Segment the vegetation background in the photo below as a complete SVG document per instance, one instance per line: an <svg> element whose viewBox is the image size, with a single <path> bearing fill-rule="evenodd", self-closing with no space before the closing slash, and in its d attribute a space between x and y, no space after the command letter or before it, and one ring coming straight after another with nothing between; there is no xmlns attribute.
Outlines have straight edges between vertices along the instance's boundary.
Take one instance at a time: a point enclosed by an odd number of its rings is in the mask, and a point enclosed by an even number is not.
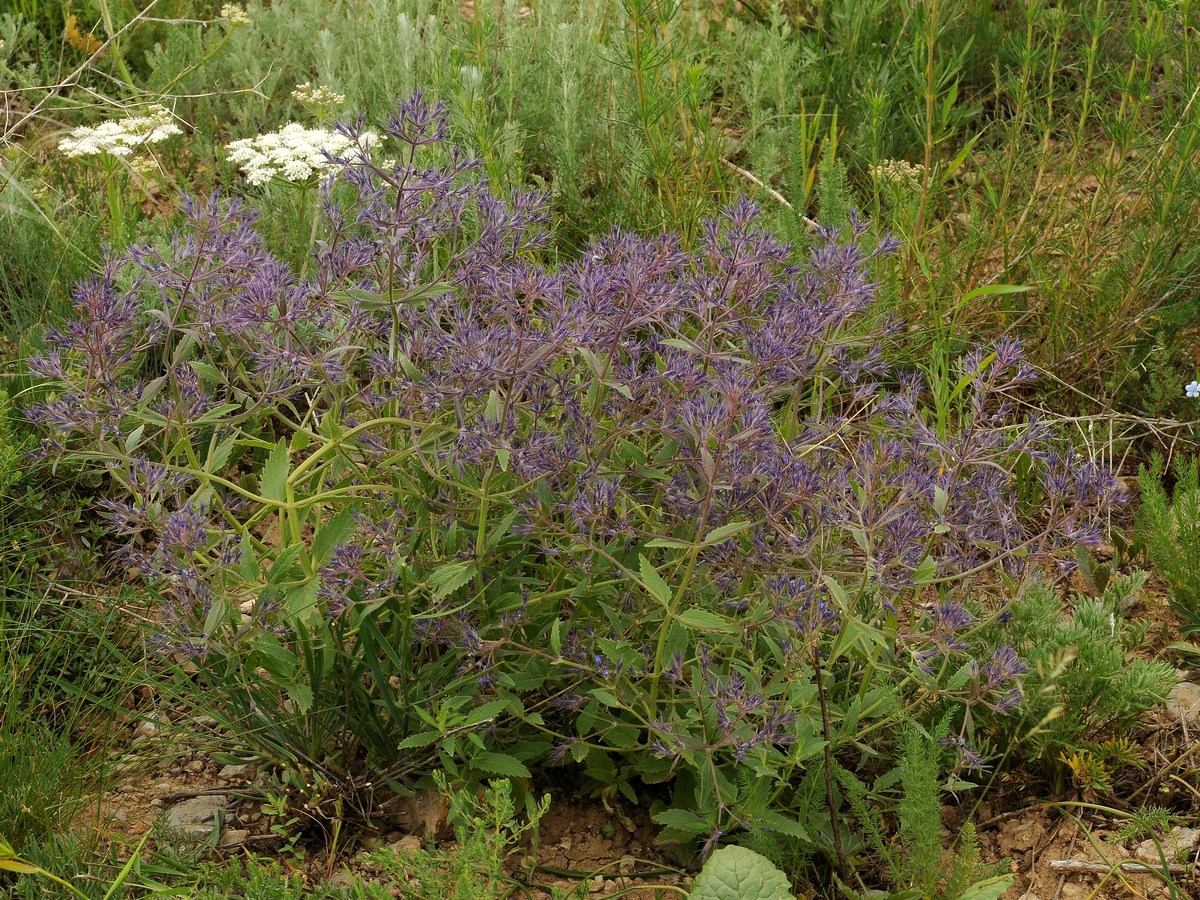
<svg viewBox="0 0 1200 900"><path fill-rule="evenodd" d="M902 327L879 346L889 365L920 372L928 387L920 409L940 435L965 421L963 356L1004 336L1018 337L1038 378L1011 395L1022 415L1036 415L1082 460L1113 468L1145 502L1136 526L1131 507L1114 512L1099 557L1080 552L1076 596L1044 586L977 607L980 647L1013 646L1029 667L1021 716L979 726L995 751L962 806L976 807L1000 773L1027 763L1045 778L1049 795L1088 801L1149 827L1195 822L1196 772L1184 772L1191 790L1165 811L1115 799L1141 763L1116 737L1134 728L1199 656L1190 636L1200 618L1196 572L1198 402L1183 387L1200 376L1200 10L1192 1L794 0L779 3L651 0L288 0L235 7L207 0L14 0L0 15L0 497L0 830L14 855L59 876L91 872L74 886L88 896L135 896L168 889L285 897L304 893L276 863L230 875L95 827L100 795L111 788L146 684L160 685L193 713L205 711L188 673L147 652L152 617L95 501L112 496L105 473L67 461L35 466L29 456L44 438L26 414L56 390L28 361L45 355L72 315L76 286L112 256L139 244L163 250L188 223L182 196L237 195L256 215L268 250L305 272L319 229L317 180L251 185L228 159L226 145L298 122L314 128L359 117L378 130L417 91L448 103L448 140L476 158L495 196L514 202L533 189L549 198L545 263L568 265L616 227L649 238L669 231L689 253L705 247L706 222L745 196L762 208L761 224L801 264L822 246L825 227L848 232L854 214L868 222L858 240L866 255L895 235L902 249L870 260L875 300L859 334ZM850 857L863 880L903 896L965 896L990 877L969 840L922 844L964 773L948 748L962 721L937 721L905 697L913 677L896 659L866 653L860 665L896 689L885 741L849 697L834 722L842 755L825 761L834 818L823 843L788 817L822 809L827 797L761 800L780 817L744 840L814 890L825 890ZM502 788L478 810L460 809L462 855L425 861L429 885L453 872L463 892L509 890L495 865L518 845L517 817L538 811L531 793L514 807ZM146 165L59 152L71 129L143 114L152 102L166 107L184 135L153 146ZM301 795L281 767L279 828L301 852L335 858L339 833L287 824ZM1144 581L1142 565L1171 609L1166 626L1125 621ZM701 845L718 825L667 816L668 837ZM610 772L606 803L650 779L634 767ZM510 823L509 842L489 842L469 825L496 815ZM27 874L0 883L13 896L38 896L50 883ZM1013 494L1029 501L1037 479L1012 462ZM315 103L294 93L301 84L322 85L341 100ZM463 769L463 783L483 782L486 772ZM227 752L256 746L246 733Z"/></svg>

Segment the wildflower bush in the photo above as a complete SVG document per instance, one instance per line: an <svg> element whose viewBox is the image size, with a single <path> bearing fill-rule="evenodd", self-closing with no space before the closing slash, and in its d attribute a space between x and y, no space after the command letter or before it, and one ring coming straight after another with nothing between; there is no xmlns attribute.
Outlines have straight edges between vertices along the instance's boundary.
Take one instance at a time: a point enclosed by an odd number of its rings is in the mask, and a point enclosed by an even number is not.
<svg viewBox="0 0 1200 900"><path fill-rule="evenodd" d="M823 233L804 264L756 224L754 206L735 203L686 251L673 236L645 238L615 230L560 266L547 262L547 208L534 193L497 200L472 159L446 144L446 111L417 97L403 104L378 141L399 162L377 163L360 128L339 126L347 147L321 189L323 224L302 275L265 251L251 215L234 199L188 199L184 225L168 244L132 247L78 287L76 316L30 366L54 388L33 410L48 459L105 473L100 508L159 606L155 644L166 659L185 660L201 688L196 698L257 750L282 764L309 817L371 816L405 785L439 768L455 779L529 775L531 765L577 762L595 794L651 802L667 839L711 850L723 836L744 830L788 843L796 859L832 859L847 878L857 853L840 773L895 765L900 726L925 727L946 738L926 754L942 769L975 766L971 709L1012 710L1023 665L1012 648L971 640L987 612L966 610L962 588L991 569L1016 593L1040 564L1099 539L1098 521L1120 497L1114 478L1016 414L1008 396L1032 377L1012 340L959 359L951 415L938 420L921 379L882 363L895 329L870 316L873 266L895 243L864 247L865 224Z"/></svg>

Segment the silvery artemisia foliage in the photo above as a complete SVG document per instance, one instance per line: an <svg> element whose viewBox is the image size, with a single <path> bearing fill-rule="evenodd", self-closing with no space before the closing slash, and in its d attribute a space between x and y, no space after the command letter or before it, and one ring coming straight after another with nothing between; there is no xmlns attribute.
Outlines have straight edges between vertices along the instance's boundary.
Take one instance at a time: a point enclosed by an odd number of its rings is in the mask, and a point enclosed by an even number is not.
<svg viewBox="0 0 1200 900"><path fill-rule="evenodd" d="M580 707L588 681L622 685L628 699L649 679L661 705L650 708L644 746L671 757L690 747L724 748L735 757L791 741L798 711L766 683L811 671L812 650L848 616L898 618L915 666L927 672L967 659L971 615L949 595L924 613L915 601L919 583L948 583L997 564L1016 574L1077 543L1095 544L1101 515L1119 495L1112 475L1057 444L1038 422L1020 423L1007 395L1031 377L1014 341L962 360L969 385L954 429L943 435L927 424L924 384L914 375L887 371L882 354L895 329L873 324L871 267L892 241L864 250L861 221L846 234L823 233L804 262L755 224L754 206L737 202L687 250L672 236L604 235L573 262L547 264L548 215L540 196L494 197L470 160L445 144L446 113L416 97L387 125L383 152L399 160L388 168L357 152L323 188L325 228L303 277L266 252L251 215L234 199L187 200L185 225L165 250L136 246L78 288L76 320L49 337L50 349L34 369L57 383L56 394L35 409L49 455L74 452L108 460L112 489L102 504L139 567L166 587L168 639L174 646L205 653L200 627L216 594L231 591L240 552L236 525L260 510L218 482L201 483L182 460L186 441L200 461L224 436L242 431L271 441L334 416L343 431L368 424L339 450L358 526L323 564L317 597L333 622L354 606L396 598L405 564L419 572L434 568L432 534L457 523L474 530L479 501L458 487L489 480L494 522L513 512L510 542L490 552L528 561L520 608L415 596L416 638L429 658L453 654L485 694L496 677L546 651L550 622L563 620L561 656L571 662L548 693L563 716ZM725 525L736 533L697 552L687 598L741 625L741 641L710 648L703 633L657 672L654 642L663 614L630 578L642 553L662 567L678 552L647 548L655 537L695 542ZM1019 660L1003 648L977 667L972 697L1000 709L1014 703ZM827 589L830 578L866 588L869 605L841 609ZM581 586L623 583L605 613ZM286 616L259 608L253 626L287 633ZM1032 468L1023 502L1011 472L1018 457ZM220 468L227 480L248 461L240 452ZM685 724L687 708L713 710L707 722ZM682 567L664 566L664 577L682 579ZM559 741L560 755L587 733Z"/></svg>

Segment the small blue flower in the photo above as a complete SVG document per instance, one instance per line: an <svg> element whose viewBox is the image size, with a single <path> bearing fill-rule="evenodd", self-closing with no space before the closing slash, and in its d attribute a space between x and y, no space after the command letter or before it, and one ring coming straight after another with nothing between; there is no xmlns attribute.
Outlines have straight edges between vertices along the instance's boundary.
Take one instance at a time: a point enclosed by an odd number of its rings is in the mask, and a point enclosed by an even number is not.
<svg viewBox="0 0 1200 900"><path fill-rule="evenodd" d="M1200 397L1200 381L1194 380L1185 386L1185 390L1187 398L1196 398Z"/></svg>

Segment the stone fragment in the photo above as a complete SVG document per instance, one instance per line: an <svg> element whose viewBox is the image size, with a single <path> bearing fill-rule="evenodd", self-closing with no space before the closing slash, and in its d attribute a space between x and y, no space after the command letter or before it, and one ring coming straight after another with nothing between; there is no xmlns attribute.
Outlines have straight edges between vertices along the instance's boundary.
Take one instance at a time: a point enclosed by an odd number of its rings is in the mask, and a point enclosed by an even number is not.
<svg viewBox="0 0 1200 900"><path fill-rule="evenodd" d="M408 835L402 837L398 840L389 844L389 849L396 853L410 853L422 850L422 843L421 838L415 835Z"/></svg>
<svg viewBox="0 0 1200 900"><path fill-rule="evenodd" d="M1179 682L1173 690L1165 705L1165 711L1172 720L1181 721L1189 725L1193 725L1200 721L1200 685L1190 682Z"/></svg>
<svg viewBox="0 0 1200 900"><path fill-rule="evenodd" d="M230 764L222 767L218 774L223 778L240 778L249 777L247 774L251 768L251 764Z"/></svg>
<svg viewBox="0 0 1200 900"><path fill-rule="evenodd" d="M1135 851L1135 858L1150 865L1160 866L1164 856L1169 864L1183 861L1190 856L1191 851L1200 843L1200 829L1177 826L1159 841L1149 840L1141 843ZM1160 845L1162 853L1160 858L1159 849Z"/></svg>
<svg viewBox="0 0 1200 900"><path fill-rule="evenodd" d="M197 773L201 772L205 767L204 761L199 759L195 759L188 762L185 766L185 768L188 772Z"/></svg>
<svg viewBox="0 0 1200 900"><path fill-rule="evenodd" d="M222 833L220 843L221 847L228 847L241 846L246 842L250 835L249 830L243 829L225 828Z"/></svg>
<svg viewBox="0 0 1200 900"><path fill-rule="evenodd" d="M228 808L229 798L223 795L206 795L185 800L171 807L167 813L167 827L172 830L205 841L214 831L216 814Z"/></svg>

